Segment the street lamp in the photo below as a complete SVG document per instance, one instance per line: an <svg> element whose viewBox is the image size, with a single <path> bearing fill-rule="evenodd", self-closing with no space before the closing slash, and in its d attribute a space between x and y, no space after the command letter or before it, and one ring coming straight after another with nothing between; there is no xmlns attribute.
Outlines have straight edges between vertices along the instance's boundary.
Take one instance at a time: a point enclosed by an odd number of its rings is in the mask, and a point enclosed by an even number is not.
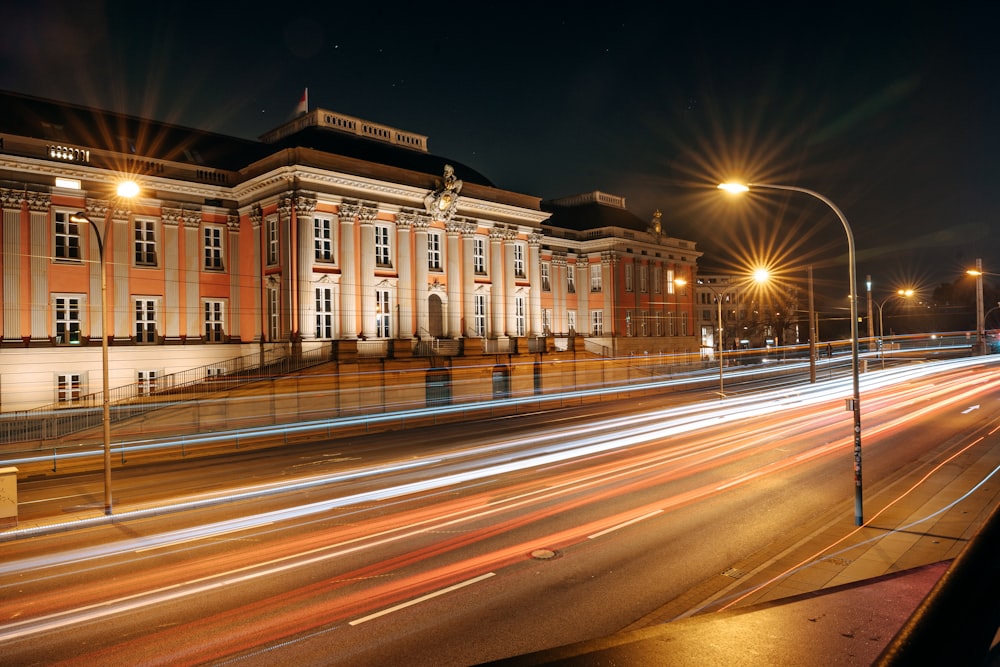
<svg viewBox="0 0 1000 667"><path fill-rule="evenodd" d="M101 279L101 307L102 379L102 410L104 486L104 514L109 515L113 514L111 483L111 442L110 419L109 361L108 338L114 328L109 325L107 315L107 283L104 242L107 238L115 207L110 205L105 216L103 234L94 221L84 212L79 212L70 216L70 221L79 224L88 223L93 230L97 241ZM117 186L117 193L120 198L131 198L137 195L139 191L138 185L131 181L124 181Z"/></svg>
<svg viewBox="0 0 1000 667"><path fill-rule="evenodd" d="M985 272L982 269L982 259L977 257L975 269L967 270L967 274L972 275L976 277L977 317L977 354L984 354L986 350L985 339L985 319L984 308L983 285L982 275L998 275Z"/></svg>
<svg viewBox="0 0 1000 667"><path fill-rule="evenodd" d="M810 383L816 383L816 347L815 312L812 265L807 266L808 316L809 356L810 378ZM761 283L769 281L770 277L769 272L765 269L757 269L754 273L754 279Z"/></svg>
<svg viewBox="0 0 1000 667"><path fill-rule="evenodd" d="M848 241L850 294L851 299L851 335L853 396L850 406L853 412L854 430L854 473L855 495L855 523L858 527L863 524L862 498L862 463L861 440L858 326L858 304L856 280L856 256L853 232L845 216L832 201L815 191L795 186L754 183L750 184L730 183L721 183L717 188L736 194L748 192L751 188L770 189L802 193L813 197L825 203L836 215L842 223Z"/></svg>
<svg viewBox="0 0 1000 667"><path fill-rule="evenodd" d="M899 289L895 295L891 295L887 297L880 302L874 302L878 309L879 317L879 326L878 355L881 360L883 369L885 364L884 354L883 350L884 342L883 309L886 303L893 298L908 298L914 294L914 290L910 289Z"/></svg>
<svg viewBox="0 0 1000 667"><path fill-rule="evenodd" d="M716 297L718 315L717 326L717 342L719 366L719 392L720 399L725 397L724 388L724 360L723 356L724 352L723 337L722 300L723 295L718 291L700 279L698 282L699 286L708 289Z"/></svg>

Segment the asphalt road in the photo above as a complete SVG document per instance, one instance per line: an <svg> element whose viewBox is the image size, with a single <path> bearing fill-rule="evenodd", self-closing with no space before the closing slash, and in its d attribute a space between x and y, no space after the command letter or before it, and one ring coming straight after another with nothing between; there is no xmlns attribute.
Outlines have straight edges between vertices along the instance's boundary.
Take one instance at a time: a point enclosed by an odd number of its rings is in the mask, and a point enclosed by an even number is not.
<svg viewBox="0 0 1000 667"><path fill-rule="evenodd" d="M606 635L628 626L748 557L764 561L804 536L837 520L853 525L852 415L844 409L845 380L817 385L672 407L655 397L472 423L409 430L221 457L144 463L115 472L115 499L122 520L5 542L0 567L0 640L5 664L469 665ZM921 376L916 368L877 374L894 382L864 388L863 415L866 491L877 498L879 488L933 465L999 418L996 374L977 366L954 368L939 363L937 374ZM103 505L99 474L29 480L21 484L22 522L57 523ZM161 511L177 503L191 503L186 511ZM980 446L997 446L991 435Z"/></svg>

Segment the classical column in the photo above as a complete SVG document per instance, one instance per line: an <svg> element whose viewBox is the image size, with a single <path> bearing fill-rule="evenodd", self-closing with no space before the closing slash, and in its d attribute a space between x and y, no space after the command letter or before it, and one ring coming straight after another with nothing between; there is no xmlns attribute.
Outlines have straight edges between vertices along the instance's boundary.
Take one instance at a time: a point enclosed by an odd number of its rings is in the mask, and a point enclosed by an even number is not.
<svg viewBox="0 0 1000 667"><path fill-rule="evenodd" d="M134 332L134 306L131 300L129 274L132 246L132 233L129 228L130 216L128 210L114 207L112 213L111 240L105 239L105 254L111 249L110 258L105 259L111 274L108 280L110 301L113 306L113 330L111 334L113 340L129 340Z"/></svg>
<svg viewBox="0 0 1000 667"><path fill-rule="evenodd" d="M447 247L447 287L448 305L447 330L443 333L447 337L456 338L462 336L462 301L461 276L463 272L460 260L459 241L459 234L465 226L462 222L453 220L446 223ZM465 272L472 272L472 266L467 264Z"/></svg>
<svg viewBox="0 0 1000 667"><path fill-rule="evenodd" d="M396 216L396 258L398 281L398 289L397 298L399 306L398 320L396 324L399 337L405 339L411 339L415 328L413 316L413 277L411 257L411 229L416 220L416 214L409 212L402 212Z"/></svg>
<svg viewBox="0 0 1000 667"><path fill-rule="evenodd" d="M199 216L190 211L180 210L179 215L183 231L184 255L184 290L183 329L188 340L193 341L200 339L202 329L200 317L200 278L202 265L204 260Z"/></svg>
<svg viewBox="0 0 1000 667"><path fill-rule="evenodd" d="M20 245L22 235L21 222L21 214L23 199L23 192L4 189L0 189L0 199L2 203L3 273L2 300L3 316L3 340L21 341L20 310L24 301L20 295L22 263L23 263Z"/></svg>
<svg viewBox="0 0 1000 667"><path fill-rule="evenodd" d="M30 284L32 309L31 307L30 336L31 340L46 340L49 336L49 328L48 317L50 310L46 307L50 300L49 295L48 265L51 252L49 245L50 234L48 229L51 225L49 215L51 200L48 194L26 192L30 219L30 263L31 277ZM89 229L85 229L81 225L81 233L91 233Z"/></svg>
<svg viewBox="0 0 1000 667"><path fill-rule="evenodd" d="M374 285L376 264L375 259L375 239L374 222L378 213L377 208L366 205L359 210L360 244L360 282L359 286L361 305L362 322L361 327L362 335L367 338L374 338L376 334L376 302Z"/></svg>
<svg viewBox="0 0 1000 667"><path fill-rule="evenodd" d="M475 281L474 248L475 234L477 227L476 223L465 223L462 230L462 256L461 260L462 270L461 288L462 292L462 319L464 326L459 335L465 337L470 337L474 335L474 299Z"/></svg>
<svg viewBox="0 0 1000 667"><path fill-rule="evenodd" d="M317 199L299 194L294 200L296 219L297 236L294 240L297 245L295 252L297 258L295 300L293 307L294 312L291 320L294 324L293 337L313 339L315 335L314 317L315 313L313 277L316 259L314 222Z"/></svg>
<svg viewBox="0 0 1000 667"><path fill-rule="evenodd" d="M278 319L279 339L290 340L297 329L297 312L292 312L298 302L297 287L297 274L295 268L298 261L297 253L299 249L297 229L294 218L294 193L287 193L278 200L278 228L281 241L280 258L280 273L281 289L279 298L281 315Z"/></svg>
<svg viewBox="0 0 1000 667"><path fill-rule="evenodd" d="M181 213L179 209L163 208L161 212L161 221L163 232L163 245L162 260L164 272L164 335L167 340L179 341L181 337L181 289L185 282L181 263L182 251L180 240L179 226Z"/></svg>
<svg viewBox="0 0 1000 667"><path fill-rule="evenodd" d="M544 335L542 320L540 272L541 263L540 258L540 247L542 236L536 233L529 235L528 246L529 250L528 255L527 269L529 273L529 298L530 325L529 336L540 336ZM553 278L550 274L550 290Z"/></svg>
<svg viewBox="0 0 1000 667"><path fill-rule="evenodd" d="M490 240L491 260L489 269L492 288L491 293L491 330L487 332L489 337L495 337L506 335L505 325L504 290L503 279L504 275L503 252L502 244L505 236L505 228L493 228L490 233Z"/></svg>
<svg viewBox="0 0 1000 667"><path fill-rule="evenodd" d="M505 232L503 249L504 255L504 270L503 297L506 307L505 330L508 336L516 336L517 332L516 315L516 309L514 303L516 288L516 279L514 261L514 247L517 242L517 230L510 229Z"/></svg>
<svg viewBox="0 0 1000 667"><path fill-rule="evenodd" d="M340 284L341 309L341 335L346 338L354 337L361 332L358 326L357 297L358 284L357 279L357 270L355 264L355 219L361 208L356 204L343 203L339 206L341 238L341 250L340 257L342 264L342 276Z"/></svg>
<svg viewBox="0 0 1000 667"><path fill-rule="evenodd" d="M414 302L416 317L416 332L419 337L429 338L428 285L428 231L430 224L430 217L425 215L418 215L414 223L415 237L415 279Z"/></svg>
<svg viewBox="0 0 1000 667"><path fill-rule="evenodd" d="M552 318L551 327L553 332L563 333L568 331L567 312L567 282L566 277L568 265L565 253L553 253L552 262L551 288L553 297Z"/></svg>
<svg viewBox="0 0 1000 667"><path fill-rule="evenodd" d="M100 256L96 239L92 230L85 230L81 224L80 235L87 234L86 252L83 256L89 260L88 275L88 320L89 338L99 343L104 334L105 323L101 315L101 264L99 260ZM96 223L100 231L104 248L105 263L109 264L112 260L112 254L109 245L110 240L105 236L104 222L108 213L107 201L87 199L85 205L85 211L88 217ZM108 302L106 306L109 313L113 312L112 285L109 278L108 289Z"/></svg>
<svg viewBox="0 0 1000 667"><path fill-rule="evenodd" d="M614 254L609 252L605 252L601 254L602 277L603 311L603 322L604 336L615 336L617 333L615 329L614 310L614 304L613 299L615 286L613 279L613 269L615 262Z"/></svg>
<svg viewBox="0 0 1000 667"><path fill-rule="evenodd" d="M255 204L251 208L249 215L253 232L253 268L252 272L253 310L255 314L253 320L252 341L263 343L264 319L267 315L263 307L264 302L263 295L263 284L262 279L264 268L262 261L262 231L263 215L260 206ZM234 312L233 317L239 317L239 313Z"/></svg>

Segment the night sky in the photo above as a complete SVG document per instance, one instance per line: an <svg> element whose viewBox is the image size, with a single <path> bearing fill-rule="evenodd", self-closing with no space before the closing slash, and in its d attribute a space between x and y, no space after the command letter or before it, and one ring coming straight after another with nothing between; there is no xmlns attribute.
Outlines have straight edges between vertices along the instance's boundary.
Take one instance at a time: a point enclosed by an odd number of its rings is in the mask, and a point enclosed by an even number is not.
<svg viewBox="0 0 1000 667"><path fill-rule="evenodd" d="M907 285L929 292L941 282L958 281L979 256L986 271L1000 273L996 186L1000 105L998 59L988 10L961 3L820 3L706 3L568 3L437 3L276 3L176 2L0 2L0 89L59 99L252 139L287 121L307 86L310 104L429 136L430 151L475 168L502 188L550 199L595 190L626 196L630 209L645 220L660 208L668 234L698 242L703 270L739 271L758 262L793 277L812 264L835 290L847 294L844 228L825 205L807 196L758 192L734 200L713 187L727 178L807 187L833 199L849 220L856 239L859 280L872 273L878 297Z"/></svg>

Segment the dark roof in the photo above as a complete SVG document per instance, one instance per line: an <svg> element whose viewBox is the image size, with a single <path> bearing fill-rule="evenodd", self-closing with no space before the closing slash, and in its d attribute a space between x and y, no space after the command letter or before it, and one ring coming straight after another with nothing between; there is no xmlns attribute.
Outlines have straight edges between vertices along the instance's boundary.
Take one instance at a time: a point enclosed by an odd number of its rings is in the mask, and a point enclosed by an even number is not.
<svg viewBox="0 0 1000 667"><path fill-rule="evenodd" d="M550 226L583 231L607 227L616 227L638 231L646 231L650 224L626 209L595 202L591 202L569 205L562 205L552 201L543 201L540 209L553 214L545 224Z"/></svg>
<svg viewBox="0 0 1000 667"><path fill-rule="evenodd" d="M4 91L0 91L0 132L76 146L107 150L142 157L234 170L241 168L261 155L261 143L112 112Z"/></svg>
<svg viewBox="0 0 1000 667"><path fill-rule="evenodd" d="M359 159L367 162L399 168L440 177L446 164L452 165L457 176L465 182L491 187L496 187L489 179L472 168L450 159L424 152L358 136L340 131L309 126L293 134L266 145L271 148L268 153L287 148L309 148L332 154Z"/></svg>
<svg viewBox="0 0 1000 667"><path fill-rule="evenodd" d="M244 139L117 113L0 90L0 132L79 147L108 150L140 157L184 163L236 172L263 158L288 148L303 147L361 160L376 164L399 168L440 177L446 164L451 164L462 181L490 187L495 187L484 175L453 160L419 151L333 130L309 127L272 143Z"/></svg>

